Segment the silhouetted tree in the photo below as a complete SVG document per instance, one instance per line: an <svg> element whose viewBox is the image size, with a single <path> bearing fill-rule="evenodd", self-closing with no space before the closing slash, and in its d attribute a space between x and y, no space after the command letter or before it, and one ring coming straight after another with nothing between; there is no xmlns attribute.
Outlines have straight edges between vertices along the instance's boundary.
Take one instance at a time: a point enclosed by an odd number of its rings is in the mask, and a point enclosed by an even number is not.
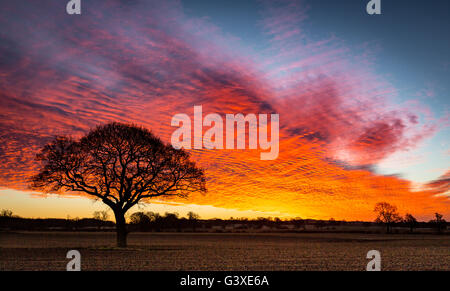
<svg viewBox="0 0 450 291"><path fill-rule="evenodd" d="M127 232L126 228L125 213L136 204L150 198L161 196L185 196L194 191L206 192L204 172L191 161L188 153L183 150L176 150L170 144L165 144L150 131L142 127L114 122L95 128L79 140L64 136L59 136L53 141L46 145L37 156L37 160L41 162L43 166L38 174L33 177L31 188L48 192L67 191L86 194L102 201L112 209L116 219L117 243L118 247L126 247Z"/></svg>
<svg viewBox="0 0 450 291"><path fill-rule="evenodd" d="M179 229L179 214L175 212L176 213L172 213L166 212L163 218L163 223L165 227L170 228L174 228Z"/></svg>
<svg viewBox="0 0 450 291"><path fill-rule="evenodd" d="M134 212L130 217L130 223L136 225L139 229L141 231L146 231L149 229L152 222L151 218L145 213L143 212Z"/></svg>
<svg viewBox="0 0 450 291"><path fill-rule="evenodd" d="M10 210L6 209L2 209L0 212L0 217L11 217L13 216L13 212Z"/></svg>
<svg viewBox="0 0 450 291"><path fill-rule="evenodd" d="M93 214L93 218L100 221L104 222L108 221L109 215L107 211L95 211ZM99 231L103 225L99 223L98 227Z"/></svg>
<svg viewBox="0 0 450 291"><path fill-rule="evenodd" d="M441 233L444 228L445 230L446 224L446 222L444 218L443 220L443 215L438 213L435 213L435 219L430 221L430 223L434 224L436 228L438 233Z"/></svg>
<svg viewBox="0 0 450 291"><path fill-rule="evenodd" d="M408 213L406 214L405 215L404 222L409 226L410 230L411 234L412 233L414 229L417 225L418 224L416 218L412 215Z"/></svg>
<svg viewBox="0 0 450 291"><path fill-rule="evenodd" d="M199 217L199 215L191 211L187 213L188 219L193 231L195 232L197 224Z"/></svg>
<svg viewBox="0 0 450 291"><path fill-rule="evenodd" d="M109 217L109 215L107 211L95 211L93 214L93 218L99 220L103 221L107 221Z"/></svg>
<svg viewBox="0 0 450 291"><path fill-rule="evenodd" d="M397 211L397 207L386 202L380 202L375 205L374 212L378 213L377 214L377 217L375 221L378 223L382 223L386 224L387 232L388 233L390 233L390 228L393 223L400 222L401 218Z"/></svg>
<svg viewBox="0 0 450 291"><path fill-rule="evenodd" d="M147 221L150 222L150 218L143 212L135 212L130 216L129 220L131 224L140 224Z"/></svg>

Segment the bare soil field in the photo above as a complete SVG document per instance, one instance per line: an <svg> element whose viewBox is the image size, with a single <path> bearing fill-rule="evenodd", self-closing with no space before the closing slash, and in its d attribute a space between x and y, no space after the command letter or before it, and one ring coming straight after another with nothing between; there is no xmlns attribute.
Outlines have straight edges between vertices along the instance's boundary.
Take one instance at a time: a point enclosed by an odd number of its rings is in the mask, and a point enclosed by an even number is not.
<svg viewBox="0 0 450 291"><path fill-rule="evenodd" d="M365 256L369 250L380 250L382 270L450 270L450 235L394 235L335 233L285 233L281 234L271 233L246 234L220 233L130 233L129 238L129 247L125 249L115 248L115 232L1 232L0 237L0 270L48 270L65 271L67 262L66 253L73 248L81 252L81 270L178 270L189 271L198 270L219 271L230 270L234 271L307 270L349 270L364 271L368 261Z"/></svg>

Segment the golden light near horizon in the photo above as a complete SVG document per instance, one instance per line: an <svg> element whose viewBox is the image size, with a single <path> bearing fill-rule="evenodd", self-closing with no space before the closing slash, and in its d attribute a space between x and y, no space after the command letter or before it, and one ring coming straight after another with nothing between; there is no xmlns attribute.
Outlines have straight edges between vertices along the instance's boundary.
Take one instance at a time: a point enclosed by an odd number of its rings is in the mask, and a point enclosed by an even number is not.
<svg viewBox="0 0 450 291"><path fill-rule="evenodd" d="M0 190L0 209L7 209L12 211L14 215L26 218L59 218L63 219L72 218L91 218L94 211L108 211L110 220L114 219L112 213L103 203L84 197L72 196L74 197L66 197L55 194L50 194L43 198L40 193L38 199L34 193L14 190ZM165 203L157 200L153 203L143 203L130 209L128 216L135 212L141 211L146 212L151 211L162 215L167 212L172 213L177 213L182 217L186 217L187 213L192 211L200 215L200 219L207 219L220 218L218 219L241 218L276 217L287 218L289 215L277 212L268 212L245 210L228 209L205 205L201 205L177 203Z"/></svg>

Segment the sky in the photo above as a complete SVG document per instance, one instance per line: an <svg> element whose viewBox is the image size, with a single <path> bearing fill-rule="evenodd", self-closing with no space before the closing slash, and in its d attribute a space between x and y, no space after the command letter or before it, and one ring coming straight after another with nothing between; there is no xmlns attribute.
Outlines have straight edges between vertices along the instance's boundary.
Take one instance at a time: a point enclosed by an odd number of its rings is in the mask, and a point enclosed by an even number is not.
<svg viewBox="0 0 450 291"><path fill-rule="evenodd" d="M147 127L168 143L174 128L170 126L172 116L183 112L193 117L193 105L203 105L203 114L276 113L280 115L280 153L275 161L260 161L258 150L191 150L192 159L206 170L208 192L181 199L150 201L131 210L184 213L193 210L205 218L276 216L327 219L374 220L373 207L378 202L384 201L397 205L401 214L411 213L420 219L430 219L436 211L450 216L449 191L450 179L449 108L450 22L448 1L382 1L382 15L368 15L365 10L366 1L355 0L281 1L82 1L82 15L66 15L64 1L49 0L33 2L19 0L0 2L0 209L9 209L23 217L90 217L95 210L105 210L106 206L83 197L71 197L30 192L27 181L41 166L33 159L39 150L56 135L81 136L94 126L112 121L131 122Z"/></svg>

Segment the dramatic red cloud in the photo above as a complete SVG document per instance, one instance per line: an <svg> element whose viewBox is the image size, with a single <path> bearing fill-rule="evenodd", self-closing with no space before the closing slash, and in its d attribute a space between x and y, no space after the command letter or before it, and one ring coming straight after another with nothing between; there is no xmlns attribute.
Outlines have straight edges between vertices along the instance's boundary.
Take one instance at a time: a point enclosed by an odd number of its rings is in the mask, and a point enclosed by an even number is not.
<svg viewBox="0 0 450 291"><path fill-rule="evenodd" d="M25 190L28 177L36 171L35 153L56 134L69 134L79 136L95 125L111 121L133 122L148 127L168 142L174 129L170 124L172 116L178 113L193 115L193 105L203 105L203 113L278 113L280 117L280 154L276 161L260 161L259 151L237 150L192 150L193 158L207 171L209 191L207 195L193 195L183 202L246 210L275 211L295 216L344 219L372 219L374 204L385 200L398 206L400 210L422 216L438 211L450 214L448 199L433 195L449 190L433 186L433 190L410 192L410 182L399 178L376 175L370 167L396 151L409 149L434 132L434 124L422 124L413 109L394 105L396 90L387 81L370 71L366 56L351 56L348 49L337 40L311 41L293 25L306 18L301 6L273 7L266 2L261 25L269 38L270 47L259 56L249 57L219 45L227 40L238 45L236 39L226 37L205 20L187 19L178 3L112 1L107 5L96 3L85 10L82 20L59 13L59 7L34 3L24 7L10 3L0 10L0 160L0 186ZM21 15L21 19L14 19L11 15Z"/></svg>

